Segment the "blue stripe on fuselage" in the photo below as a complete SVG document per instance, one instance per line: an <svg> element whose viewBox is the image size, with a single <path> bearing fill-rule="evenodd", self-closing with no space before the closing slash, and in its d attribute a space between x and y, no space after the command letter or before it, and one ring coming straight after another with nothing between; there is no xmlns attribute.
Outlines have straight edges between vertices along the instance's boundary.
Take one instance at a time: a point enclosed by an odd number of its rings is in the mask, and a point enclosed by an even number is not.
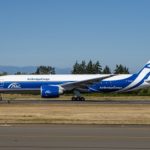
<svg viewBox="0 0 150 150"><path fill-rule="evenodd" d="M95 84L90 87L92 88L89 88L90 93L91 92L95 92L91 90L94 89L100 92L115 92L120 90L126 87L134 81L138 76L138 74L134 74L129 77L124 79L118 80L114 80L110 81L109 79L109 81L105 80Z"/></svg>
<svg viewBox="0 0 150 150"><path fill-rule="evenodd" d="M35 89L39 89L40 91L41 86L44 85L59 85L67 82L42 82L38 81L36 82L4 82L3 86L0 86L1 89L14 90L12 89L17 90L17 89L19 90L23 89L21 90L32 89L30 90ZM21 85L20 86L20 88L9 88L10 85L14 83Z"/></svg>

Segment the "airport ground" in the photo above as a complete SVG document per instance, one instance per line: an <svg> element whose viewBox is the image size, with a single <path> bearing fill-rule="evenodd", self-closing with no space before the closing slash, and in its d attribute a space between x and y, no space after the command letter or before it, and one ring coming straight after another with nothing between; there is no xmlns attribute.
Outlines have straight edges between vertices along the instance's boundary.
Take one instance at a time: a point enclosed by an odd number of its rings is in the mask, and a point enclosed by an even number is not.
<svg viewBox="0 0 150 150"><path fill-rule="evenodd" d="M150 150L150 127L144 126L145 127L129 126L123 126L125 127L117 126L113 127L109 126L84 125L37 125L16 125L4 126L0 126L0 149L5 150L46 150L50 149L55 150L108 150Z"/></svg>
<svg viewBox="0 0 150 150"><path fill-rule="evenodd" d="M45 150L49 149L58 150L86 150L139 150L150 150L150 96L116 96L112 97L108 96L98 97L87 97L87 101L81 102L70 101L70 96L66 96L56 99L41 99L39 95L34 96L28 95L11 95L7 94L3 96L3 101L0 101L0 149L5 150Z"/></svg>
<svg viewBox="0 0 150 150"><path fill-rule="evenodd" d="M85 94L81 95L84 96L86 100L96 100L100 101L103 100L101 101L108 100L123 100L127 101L134 100L150 100L150 95L144 95L128 94L130 95L124 94L98 94L92 93L94 94ZM51 98L45 99L41 98L40 93L36 94L38 95L28 94L2 94L2 98L5 100L71 100L71 99L73 95L74 94L70 94L62 95L60 97L56 98Z"/></svg>
<svg viewBox="0 0 150 150"><path fill-rule="evenodd" d="M103 100L88 100L84 102L73 102L69 100L32 100L31 99L25 100L26 99L18 100L5 100L0 103L0 124L9 124L26 123L30 124L34 123L43 124L85 124L108 125L136 125L134 124L143 125L150 125L150 97L145 99L144 100L142 96L138 101L136 96L131 100L127 98L129 100L123 100L125 99L120 100L116 99L116 100L107 99Z"/></svg>

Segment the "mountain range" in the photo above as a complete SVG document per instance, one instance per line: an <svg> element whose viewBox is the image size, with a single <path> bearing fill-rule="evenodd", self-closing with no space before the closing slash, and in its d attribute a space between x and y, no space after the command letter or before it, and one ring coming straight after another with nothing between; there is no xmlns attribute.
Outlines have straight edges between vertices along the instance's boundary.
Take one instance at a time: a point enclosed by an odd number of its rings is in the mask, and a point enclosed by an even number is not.
<svg viewBox="0 0 150 150"><path fill-rule="evenodd" d="M26 66L22 67L14 66L0 66L0 73L5 72L7 72L9 74L14 74L18 72L27 73L27 74L34 73L36 71L37 67L38 66ZM71 70L71 68L61 68L55 67L56 74L70 74Z"/></svg>

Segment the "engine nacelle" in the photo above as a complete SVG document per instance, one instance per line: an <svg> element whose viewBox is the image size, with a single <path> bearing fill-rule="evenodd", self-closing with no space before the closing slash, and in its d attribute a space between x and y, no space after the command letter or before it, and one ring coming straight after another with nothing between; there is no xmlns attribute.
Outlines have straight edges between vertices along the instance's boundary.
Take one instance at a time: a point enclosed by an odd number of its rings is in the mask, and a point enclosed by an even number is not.
<svg viewBox="0 0 150 150"><path fill-rule="evenodd" d="M41 97L44 98L50 98L59 97L60 94L63 94L64 91L62 87L61 86L53 85L43 85L41 88Z"/></svg>

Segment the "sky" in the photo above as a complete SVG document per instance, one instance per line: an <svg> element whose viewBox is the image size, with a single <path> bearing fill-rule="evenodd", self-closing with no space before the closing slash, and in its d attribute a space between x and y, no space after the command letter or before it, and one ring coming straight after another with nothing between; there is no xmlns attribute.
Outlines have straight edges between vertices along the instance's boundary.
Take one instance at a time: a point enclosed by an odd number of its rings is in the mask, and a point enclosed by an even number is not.
<svg viewBox="0 0 150 150"><path fill-rule="evenodd" d="M108 65L112 68L117 64L124 64L132 70L142 67L150 58L150 0L0 0L0 65L25 66L49 65L62 68L65 67L72 67L76 60L80 62L83 60L89 61L90 59L94 61L99 60L102 66Z"/></svg>

